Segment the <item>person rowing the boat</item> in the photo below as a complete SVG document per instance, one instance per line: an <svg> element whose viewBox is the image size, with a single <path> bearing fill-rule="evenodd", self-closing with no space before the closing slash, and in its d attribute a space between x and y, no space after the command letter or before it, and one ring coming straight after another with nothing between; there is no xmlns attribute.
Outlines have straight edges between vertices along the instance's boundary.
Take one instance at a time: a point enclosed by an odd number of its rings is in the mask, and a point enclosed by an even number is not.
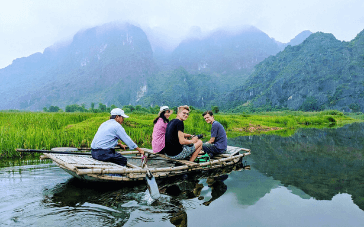
<svg viewBox="0 0 364 227"><path fill-rule="evenodd" d="M198 155L202 148L202 142L197 136L193 136L189 134L184 133L184 124L183 122L187 119L189 115L190 109L187 105L178 107L177 118L169 122L167 126L165 137L165 154L169 157L175 159L184 159L192 155L189 161L194 161ZM192 137L192 139L186 139Z"/></svg>
<svg viewBox="0 0 364 227"><path fill-rule="evenodd" d="M126 133L124 128L120 125L124 122L124 119L130 117L125 114L123 110L119 108L116 108L111 111L111 115L109 120L101 124L91 144L91 149L92 157L97 160L110 162L115 163L122 166L126 166L127 162L127 158L124 157L120 154L115 152L114 146L118 145L125 150L126 146L118 142L119 139L124 142L131 150L136 149L142 155L144 155L144 151L136 145Z"/></svg>

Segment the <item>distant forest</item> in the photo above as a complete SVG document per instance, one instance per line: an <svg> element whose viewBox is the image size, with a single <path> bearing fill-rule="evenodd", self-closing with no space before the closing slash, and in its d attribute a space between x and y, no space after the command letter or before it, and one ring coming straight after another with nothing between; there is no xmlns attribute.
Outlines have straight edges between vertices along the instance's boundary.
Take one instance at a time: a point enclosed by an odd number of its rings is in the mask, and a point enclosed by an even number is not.
<svg viewBox="0 0 364 227"><path fill-rule="evenodd" d="M64 110L57 106L50 106L49 108L45 107L43 108L43 112L91 112L96 113L111 112L112 109L117 108L119 108L115 105L112 105L109 107L102 103L99 103L97 108L95 108L95 103L91 103L90 107L91 108L87 109L85 104L79 105L77 104L67 105ZM140 105L132 106L134 105L126 105L121 108L127 113L135 112L138 113L147 113L158 114L160 110L160 106L156 105L157 106L149 107L147 108ZM190 105L191 111L197 112L201 112L206 111L197 108L193 106L191 106ZM212 106L210 110L214 112L214 113L218 113L220 111L218 106ZM177 106L170 108L175 112L173 113L177 113Z"/></svg>

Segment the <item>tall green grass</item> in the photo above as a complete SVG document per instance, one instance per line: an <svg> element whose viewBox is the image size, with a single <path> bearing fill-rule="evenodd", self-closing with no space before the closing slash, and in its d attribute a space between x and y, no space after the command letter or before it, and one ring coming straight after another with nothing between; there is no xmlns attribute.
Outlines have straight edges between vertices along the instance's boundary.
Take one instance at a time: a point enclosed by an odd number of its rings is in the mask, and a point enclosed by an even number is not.
<svg viewBox="0 0 364 227"><path fill-rule="evenodd" d="M49 149L53 147L64 146L70 145L70 139L64 129L67 126L81 122L96 115L95 114L67 113L43 113L21 112L17 113L9 112L0 112L0 157L3 156L7 157L20 156L15 152L16 148L43 149Z"/></svg>
<svg viewBox="0 0 364 227"><path fill-rule="evenodd" d="M50 149L54 147L90 147L93 138L100 124L109 119L108 113L51 113L17 112L0 112L0 158L11 157L18 157L21 155L15 151L18 148L33 149ZM285 111L283 112L272 112L256 114L216 114L214 119L221 123L226 129L228 137L250 135L262 133L273 133L287 136L292 135L297 128L306 127L337 127L357 121L363 121L364 117L358 116L354 119L337 111L317 112L311 113L303 112ZM123 126L130 137L135 142L141 147L151 148L151 144L153 128L153 120L158 115L143 113L131 113L129 118L125 119ZM211 125L206 123L201 114L192 112L189 117L185 122L185 132L191 134L205 134L204 140L208 140L210 136ZM169 119L174 119L177 114L173 114Z"/></svg>

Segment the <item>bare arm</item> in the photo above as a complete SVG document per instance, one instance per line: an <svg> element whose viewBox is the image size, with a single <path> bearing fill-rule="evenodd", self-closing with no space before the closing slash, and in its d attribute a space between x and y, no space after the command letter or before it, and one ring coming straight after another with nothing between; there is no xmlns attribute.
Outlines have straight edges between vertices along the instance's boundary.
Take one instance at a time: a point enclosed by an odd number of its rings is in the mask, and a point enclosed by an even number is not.
<svg viewBox="0 0 364 227"><path fill-rule="evenodd" d="M138 152L142 155L144 155L144 150L140 149L142 148L137 147L134 149L138 150Z"/></svg>
<svg viewBox="0 0 364 227"><path fill-rule="evenodd" d="M184 133L184 137L186 138L193 137L191 136L193 135L189 134Z"/></svg>
<svg viewBox="0 0 364 227"><path fill-rule="evenodd" d="M195 143L199 140L198 139L197 137L194 137L190 140L186 139L185 136L188 135L189 135L190 138L191 135L183 133L182 131L178 131L179 144L180 143L182 145L187 145Z"/></svg>
<svg viewBox="0 0 364 227"><path fill-rule="evenodd" d="M215 137L211 137L209 141L207 143L213 144L215 140Z"/></svg>

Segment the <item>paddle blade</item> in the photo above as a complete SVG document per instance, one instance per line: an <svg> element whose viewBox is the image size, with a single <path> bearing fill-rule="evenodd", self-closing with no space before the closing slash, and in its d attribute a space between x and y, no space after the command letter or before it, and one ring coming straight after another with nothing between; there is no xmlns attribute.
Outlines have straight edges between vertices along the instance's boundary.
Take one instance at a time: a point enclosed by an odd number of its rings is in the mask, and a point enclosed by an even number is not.
<svg viewBox="0 0 364 227"><path fill-rule="evenodd" d="M149 174L152 176L148 176L147 174L146 179L148 188L151 198L153 198L155 200L159 199L160 195L158 186L155 179L153 175Z"/></svg>

